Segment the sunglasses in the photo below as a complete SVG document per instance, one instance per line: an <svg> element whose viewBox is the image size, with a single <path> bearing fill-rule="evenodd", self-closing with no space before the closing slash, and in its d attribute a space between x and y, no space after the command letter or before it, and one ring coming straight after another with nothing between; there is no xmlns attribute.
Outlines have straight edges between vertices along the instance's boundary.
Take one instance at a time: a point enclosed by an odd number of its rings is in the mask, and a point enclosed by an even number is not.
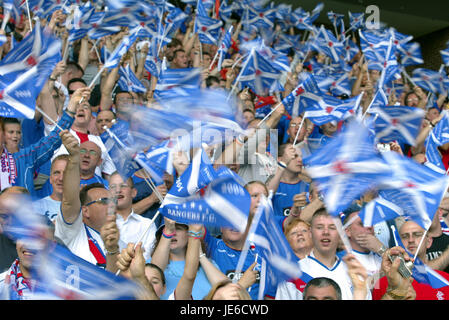
<svg viewBox="0 0 449 320"><path fill-rule="evenodd" d="M89 202L83 206L87 206L86 207L95 203L100 203L98 204L106 205L112 202L112 199L110 198L99 198L99 199Z"/></svg>

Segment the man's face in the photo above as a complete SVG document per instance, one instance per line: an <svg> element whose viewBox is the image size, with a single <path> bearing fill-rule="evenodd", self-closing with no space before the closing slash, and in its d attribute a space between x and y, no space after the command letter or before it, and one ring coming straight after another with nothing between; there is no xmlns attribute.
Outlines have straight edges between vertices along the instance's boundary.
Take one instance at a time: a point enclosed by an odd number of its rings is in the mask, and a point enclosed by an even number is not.
<svg viewBox="0 0 449 320"><path fill-rule="evenodd" d="M321 215L314 218L311 225L312 239L314 245L314 249L323 255L335 254L338 246L339 240L339 235L335 224L331 216Z"/></svg>
<svg viewBox="0 0 449 320"><path fill-rule="evenodd" d="M362 221L358 216L351 224L347 229L347 234L350 240L356 241L354 239L359 235L363 234L367 234L374 235L374 229L372 226L366 227L363 226L363 222ZM353 212L352 214L351 212L349 219L350 219L355 216L358 215L358 212Z"/></svg>
<svg viewBox="0 0 449 320"><path fill-rule="evenodd" d="M419 100L418 96L414 93L411 94L407 96L407 100L405 102L407 107L408 106L417 107L419 102Z"/></svg>
<svg viewBox="0 0 449 320"><path fill-rule="evenodd" d="M245 111L247 112L243 112L243 118L245 122L245 124L247 124L255 118L253 113L251 112Z"/></svg>
<svg viewBox="0 0 449 320"><path fill-rule="evenodd" d="M296 148L295 152L295 156L289 163L287 167L288 170L295 173L301 173L302 171L303 164L302 157L302 153L300 149Z"/></svg>
<svg viewBox="0 0 449 320"><path fill-rule="evenodd" d="M289 127L287 130L288 135L293 139L295 138L301 125L302 119L301 117L295 117L297 118L293 118L290 122ZM299 142L303 141L304 138L306 133L306 127L303 123L303 125L296 141L299 143Z"/></svg>
<svg viewBox="0 0 449 320"><path fill-rule="evenodd" d="M122 93L118 93L117 92L115 105L117 113L117 116L121 116L124 117L130 105L134 104L134 100L131 94L126 92L120 92Z"/></svg>
<svg viewBox="0 0 449 320"><path fill-rule="evenodd" d="M106 221L106 219L108 212L108 203L102 203L99 201L93 203L88 206L84 205L82 209L83 209L83 214L85 221L88 225L92 227L96 230L100 230ZM110 192L106 189L102 188L93 188L88 191L88 197L92 200L90 201L95 201L104 198L110 198L111 196Z"/></svg>
<svg viewBox="0 0 449 320"><path fill-rule="evenodd" d="M326 123L321 126L321 128L324 134L328 136L332 136L337 130L337 124L332 121L327 123Z"/></svg>
<svg viewBox="0 0 449 320"><path fill-rule="evenodd" d="M80 144L80 170L84 173L88 173L93 174L97 166L101 165L101 150L98 145L91 141L86 141Z"/></svg>
<svg viewBox="0 0 449 320"><path fill-rule="evenodd" d="M21 268L26 270L30 270L32 265L32 260L35 254L35 252L26 248L25 244L21 241L17 241L16 246L16 248Z"/></svg>
<svg viewBox="0 0 449 320"><path fill-rule="evenodd" d="M52 165L49 180L50 178L50 183L52 186L54 192L60 194L64 193L63 192L63 174L68 161L65 160L56 160Z"/></svg>
<svg viewBox="0 0 449 320"><path fill-rule="evenodd" d="M115 174L110 177L109 183L109 187L112 193L117 196L117 209L123 209L130 208L132 205L132 201L136 194L136 190L123 180L120 174Z"/></svg>
<svg viewBox="0 0 449 320"><path fill-rule="evenodd" d="M5 144L9 151L18 150L22 135L21 125L19 124L12 123L8 123L4 125L4 138Z"/></svg>
<svg viewBox="0 0 449 320"><path fill-rule="evenodd" d="M85 103L79 104L76 109L76 111L74 123L77 127L84 127L88 126L92 118L92 112L90 106L86 101Z"/></svg>
<svg viewBox="0 0 449 320"><path fill-rule="evenodd" d="M404 246L411 254L415 255L417 251L419 245L424 235L424 229L416 223L412 221L406 221L401 227L399 231L399 235ZM430 247L432 243L432 239L426 235L426 239L422 240L424 241L420 248L419 256L425 255L426 249Z"/></svg>
<svg viewBox="0 0 449 320"><path fill-rule="evenodd" d="M324 287L319 287L311 285L307 290L306 295L303 300L337 300L337 294L334 287L330 286Z"/></svg>
<svg viewBox="0 0 449 320"><path fill-rule="evenodd" d="M182 51L178 51L175 56L172 62L175 68L187 68L187 63L188 61L186 53Z"/></svg>
<svg viewBox="0 0 449 320"><path fill-rule="evenodd" d="M111 111L107 110L105 110L98 113L96 119L96 127L100 135L101 134L105 131L103 128L105 126L109 128L113 127L112 126L112 120L114 119L114 115Z"/></svg>

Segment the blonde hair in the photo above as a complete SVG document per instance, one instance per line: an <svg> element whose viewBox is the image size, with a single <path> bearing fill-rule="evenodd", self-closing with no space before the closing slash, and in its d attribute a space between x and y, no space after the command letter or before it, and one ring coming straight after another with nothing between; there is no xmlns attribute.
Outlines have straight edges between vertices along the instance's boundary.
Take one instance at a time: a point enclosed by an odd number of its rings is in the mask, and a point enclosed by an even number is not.
<svg viewBox="0 0 449 320"><path fill-rule="evenodd" d="M214 300L213 298L216 293L219 289L224 287L229 284L232 284L232 280L227 279L225 280L224 280L214 284L207 295L202 299L205 300ZM239 291L239 300L252 300L251 297L247 291L242 288Z"/></svg>

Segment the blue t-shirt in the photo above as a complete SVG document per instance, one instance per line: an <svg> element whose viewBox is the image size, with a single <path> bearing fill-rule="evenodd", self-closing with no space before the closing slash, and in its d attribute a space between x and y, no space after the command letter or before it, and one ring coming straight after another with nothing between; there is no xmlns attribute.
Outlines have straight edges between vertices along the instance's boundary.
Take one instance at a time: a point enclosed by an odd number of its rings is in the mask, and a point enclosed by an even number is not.
<svg viewBox="0 0 449 320"><path fill-rule="evenodd" d="M299 181L301 182L295 184L291 184L280 182L277 190L272 199L273 207L275 215L282 216L287 216L290 214L290 210L293 204L293 197L297 194L304 192L308 192L310 184L303 181Z"/></svg>
<svg viewBox="0 0 449 320"><path fill-rule="evenodd" d="M217 264L219 269L231 280L236 276L235 271L240 257L241 251L230 248L223 240L212 236L206 231L205 241L207 248L208 256ZM256 248L252 250L249 250L242 268L242 272L237 275L239 279L247 269L254 263L258 249ZM257 300L259 291L260 276L259 274L255 284L248 288L248 292L253 300ZM258 263L255 268L255 270L261 271L261 258L258 256ZM267 287L266 285L264 294L265 295L267 291Z"/></svg>

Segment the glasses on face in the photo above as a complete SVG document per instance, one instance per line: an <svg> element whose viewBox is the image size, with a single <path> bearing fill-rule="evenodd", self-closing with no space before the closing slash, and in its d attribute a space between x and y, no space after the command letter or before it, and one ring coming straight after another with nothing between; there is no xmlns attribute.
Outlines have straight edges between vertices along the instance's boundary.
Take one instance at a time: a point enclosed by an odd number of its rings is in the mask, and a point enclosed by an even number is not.
<svg viewBox="0 0 449 320"><path fill-rule="evenodd" d="M88 150L83 148L81 149L80 150L80 154L84 154L88 153L92 156L98 156L98 155L97 151L93 150Z"/></svg>
<svg viewBox="0 0 449 320"><path fill-rule="evenodd" d="M405 233L400 235L401 239L408 240L412 237L415 239L420 239L423 235L425 233L421 232L413 232L411 233Z"/></svg>
<svg viewBox="0 0 449 320"><path fill-rule="evenodd" d="M97 199L93 201L89 202L83 206L87 206L86 207L95 203L102 204L102 205L106 205L112 202L112 199L108 198L101 198Z"/></svg>

